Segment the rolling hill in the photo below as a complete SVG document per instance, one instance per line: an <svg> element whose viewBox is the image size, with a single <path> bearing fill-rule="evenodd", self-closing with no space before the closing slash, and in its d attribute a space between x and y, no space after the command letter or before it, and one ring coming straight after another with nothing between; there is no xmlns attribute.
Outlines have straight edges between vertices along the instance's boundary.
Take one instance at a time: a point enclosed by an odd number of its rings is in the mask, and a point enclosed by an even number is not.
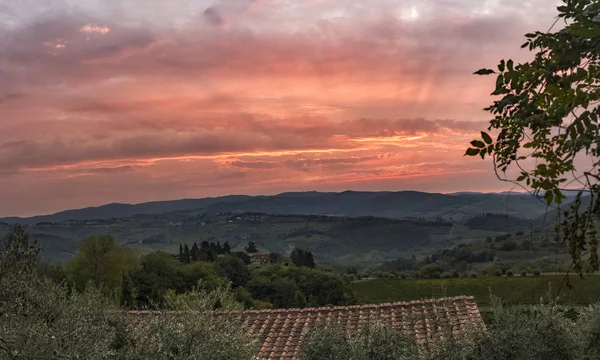
<svg viewBox="0 0 600 360"><path fill-rule="evenodd" d="M41 222L59 222L69 220L85 220L123 218L135 215L144 215L201 209L210 214L216 214L224 212L259 212L269 214L308 214L350 216L373 216L399 219L404 218L416 218L435 219L439 217L450 220L459 221L485 213L499 213L524 218L536 218L543 215L546 210L545 204L537 198L517 193L505 194L461 193L457 194L445 194L410 191L392 192L363 192L348 191L339 193L308 192L285 193L269 196L256 196L234 195L213 198L193 199L151 202L138 204L123 204L117 203L81 209L63 211L55 214L21 218L16 217L0 218L0 222L10 223L33 224Z"/></svg>
<svg viewBox="0 0 600 360"><path fill-rule="evenodd" d="M480 243L488 236L502 235L507 231L502 227L483 229L471 229L463 224L439 220L411 219L396 219L372 217L349 217L314 215L277 215L253 213L223 213L214 215L199 211L186 211L158 214L136 215L128 218L55 222L40 222L34 225L25 225L29 233L41 243L43 258L57 262L64 262L74 255L82 239L92 235L111 234L121 244L137 250L141 253L160 250L170 252L178 251L179 244L207 241L223 243L227 241L235 251L242 251L249 240L255 241L262 251L288 253L295 247L308 248L313 252L317 261L363 267L404 256L421 255L460 244ZM0 225L0 233L8 230L8 225Z"/></svg>
<svg viewBox="0 0 600 360"><path fill-rule="evenodd" d="M531 225L546 212L546 205L534 197L518 194L440 194L409 191L397 192L359 192L348 191L340 193L306 192L287 193L271 196L252 196L236 195L214 198L166 201L137 204L113 204L26 218L0 218L0 233L8 229L9 223L20 223L26 225L29 232L42 244L44 257L53 261L65 261L74 254L81 240L90 235L111 234L122 244L145 252L159 250L175 252L180 244L207 241L227 241L238 251L251 239L265 251L288 252L295 246L309 248L319 261L361 266L367 266L403 256L425 254L462 243L481 243L486 237L531 230Z"/></svg>

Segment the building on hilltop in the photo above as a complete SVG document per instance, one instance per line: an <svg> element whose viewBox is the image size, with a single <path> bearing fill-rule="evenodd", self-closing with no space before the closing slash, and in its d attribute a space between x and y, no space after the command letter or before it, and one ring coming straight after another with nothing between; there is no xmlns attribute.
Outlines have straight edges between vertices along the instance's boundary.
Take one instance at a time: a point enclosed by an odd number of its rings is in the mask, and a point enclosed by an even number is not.
<svg viewBox="0 0 600 360"><path fill-rule="evenodd" d="M298 360L301 346L309 330L321 324L336 323L346 330L358 330L365 326L380 322L391 326L415 338L417 342L430 348L434 342L446 336L462 337L474 328L485 329L484 323L473 296L458 297L369 305L263 310L219 311L214 313L214 316L223 316L239 321L247 326L251 335L258 337L261 346L258 356L259 360ZM129 314L141 320L138 316L154 314L148 311L130 311Z"/></svg>
<svg viewBox="0 0 600 360"><path fill-rule="evenodd" d="M259 267L263 265L271 263L271 259L269 253L248 253L248 257L249 255L251 260L251 265L255 267Z"/></svg>

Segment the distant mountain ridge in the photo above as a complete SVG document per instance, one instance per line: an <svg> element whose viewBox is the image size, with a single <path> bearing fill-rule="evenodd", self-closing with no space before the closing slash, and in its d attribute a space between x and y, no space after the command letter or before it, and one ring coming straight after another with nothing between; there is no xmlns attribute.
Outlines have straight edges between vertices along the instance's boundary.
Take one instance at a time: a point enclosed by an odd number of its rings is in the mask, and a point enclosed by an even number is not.
<svg viewBox="0 0 600 360"><path fill-rule="evenodd" d="M146 215L197 210L201 209L209 213L230 212L259 212L269 214L290 214L356 216L372 216L392 218L408 218L413 217L430 219L440 217L446 219L461 220L484 213L500 213L525 218L535 218L545 213L546 209L544 202L525 193L478 193L466 192L450 194L432 193L413 191L385 192L364 192L360 191L326 192L289 192L276 195L230 195L220 197L147 202L138 204L113 203L100 206L62 211L54 214L29 217L12 217L0 218L0 222L9 223L34 224L41 222L60 222L70 220L92 220L130 217L137 215Z"/></svg>

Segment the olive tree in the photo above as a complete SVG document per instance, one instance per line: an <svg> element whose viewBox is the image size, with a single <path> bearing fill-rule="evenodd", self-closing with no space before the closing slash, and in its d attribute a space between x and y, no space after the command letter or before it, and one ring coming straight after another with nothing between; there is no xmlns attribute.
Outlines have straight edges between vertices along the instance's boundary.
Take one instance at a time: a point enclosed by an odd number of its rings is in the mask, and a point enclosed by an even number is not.
<svg viewBox="0 0 600 360"><path fill-rule="evenodd" d="M419 346L410 338L398 330L384 324L376 323L361 328L361 331L348 331L338 324L324 325L318 326L307 333L305 342L301 345L300 354L300 360L402 360L419 360Z"/></svg>
<svg viewBox="0 0 600 360"><path fill-rule="evenodd" d="M166 301L167 311L157 311L147 315L131 314L128 320L131 343L124 354L124 358L130 360L162 360L166 359L177 360L211 359L218 360L253 360L259 352L258 339L249 335L249 329L240 321L220 315L213 310L239 310L244 306L235 302L233 294L226 288L220 288L210 292L197 288L184 295L176 295L172 292L167 294Z"/></svg>
<svg viewBox="0 0 600 360"><path fill-rule="evenodd" d="M39 259L39 247L29 240L23 228L17 226L6 236L0 251L0 359L117 359L122 348L126 345L124 319L99 293L92 288L83 293L72 293L64 286L55 284L36 273L36 266Z"/></svg>
<svg viewBox="0 0 600 360"><path fill-rule="evenodd" d="M465 155L470 156L492 157L496 173L500 179L518 184L537 196L544 199L547 204L558 208L558 213L562 218L557 225L564 234L573 263L573 269L581 275L583 271L583 265L587 262L591 270L598 270L599 266L597 253L598 243L595 225L600 214L600 174L598 170L600 151L600 136L599 121L600 109L597 105L600 100L600 2L593 0L564 0L558 11L556 21L550 30L525 34L526 41L521 47L536 53L531 61L517 64L512 60L501 60L496 69L481 69L474 73L480 75L496 75L495 89L491 94L497 98L485 110L494 115L487 132L481 132L481 139L473 140ZM565 190L575 188L582 189L570 208L565 211L559 207L565 198ZM589 164L582 168L581 162L585 158Z"/></svg>

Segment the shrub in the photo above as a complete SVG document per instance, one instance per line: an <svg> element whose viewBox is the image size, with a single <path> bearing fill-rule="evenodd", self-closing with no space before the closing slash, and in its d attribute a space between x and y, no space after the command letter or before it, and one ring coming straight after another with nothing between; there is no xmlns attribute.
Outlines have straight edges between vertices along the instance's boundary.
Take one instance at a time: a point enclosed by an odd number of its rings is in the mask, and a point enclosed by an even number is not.
<svg viewBox="0 0 600 360"><path fill-rule="evenodd" d="M5 359L114 359L125 344L125 324L124 319L112 304L105 300L99 291L90 285L84 293L70 293L65 286L57 285L46 279L39 277L35 271L39 258L39 248L24 241L25 237L19 236L18 241L5 242L0 248L0 358Z"/></svg>
<svg viewBox="0 0 600 360"><path fill-rule="evenodd" d="M579 358L585 360L600 359L600 304L597 303L580 310L579 316L574 326L577 330L575 338L578 344L579 352Z"/></svg>
<svg viewBox="0 0 600 360"><path fill-rule="evenodd" d="M469 358L474 359L494 359L565 360L576 359L575 354L577 350L572 334L571 322L562 316L554 305L540 305L531 307L529 312L525 312L517 308L505 308L501 306L499 301L494 298L493 326L489 326L486 332L477 333L476 343Z"/></svg>
<svg viewBox="0 0 600 360"><path fill-rule="evenodd" d="M0 246L0 359L85 359L96 360L187 359L248 360L255 358L258 351L257 342L248 336L247 330L238 323L232 324L231 320L212 317L211 309L237 307L233 294L222 289L211 293L196 291L183 295L167 294L166 303L173 309L186 311L185 316L178 317L163 313L145 318L142 322L129 319L93 285L86 286L83 293L71 292L65 287L38 276L35 270L39 249L22 241L13 242L7 246L5 241Z"/></svg>
<svg viewBox="0 0 600 360"><path fill-rule="evenodd" d="M419 352L416 344L401 332L388 326L377 323L362 329L360 333L350 332L347 336L345 331L337 325L313 329L308 335L308 340L302 345L300 359L305 360L407 360L418 359Z"/></svg>
<svg viewBox="0 0 600 360"><path fill-rule="evenodd" d="M432 348L427 357L421 357L421 359L434 360L459 360L472 359L471 354L473 351L473 347L475 344L473 340L476 339L476 332L467 330L467 333L459 338L451 336L444 336L444 340L438 340L432 344Z"/></svg>
<svg viewBox="0 0 600 360"><path fill-rule="evenodd" d="M47 358L51 353L55 359L112 359L118 354L120 346L124 345L125 331L125 324L118 312L108 311L114 308L104 300L101 294L90 287L82 294L76 293L69 294L65 287L51 284L45 281L34 281L30 278L25 282L7 277L0 280L0 293L9 296L2 296L0 308L0 338L3 344L0 348L0 358L26 359Z"/></svg>
<svg viewBox="0 0 600 360"><path fill-rule="evenodd" d="M502 270L498 269L494 271L494 275L499 277L503 275L502 272Z"/></svg>
<svg viewBox="0 0 600 360"><path fill-rule="evenodd" d="M355 349L356 345L353 341L348 341L344 335L344 331L339 326L332 326L327 328L315 329L310 332L308 338L304 343L301 349L301 360L344 360L357 359Z"/></svg>
<svg viewBox="0 0 600 360"><path fill-rule="evenodd" d="M170 312L159 312L136 321L130 328L131 344L126 350L122 357L129 360L162 360L166 359L177 360L189 359L240 360L250 360L254 358L259 350L257 339L248 336L248 329L243 324L234 322L230 319L212 316L212 310L217 308L228 310L240 309L240 305L233 300L233 295L224 289L210 292L195 290L182 297L180 295L168 294L167 303L172 310L185 313L184 317Z"/></svg>
<svg viewBox="0 0 600 360"><path fill-rule="evenodd" d="M506 276L511 277L514 275L512 271L513 270L509 270L506 272Z"/></svg>
<svg viewBox="0 0 600 360"><path fill-rule="evenodd" d="M526 270L522 270L520 274L520 276L525 276L523 277L527 276L527 271Z"/></svg>
<svg viewBox="0 0 600 360"><path fill-rule="evenodd" d="M477 273L473 273L469 276L472 278L477 278L478 277Z"/></svg>
<svg viewBox="0 0 600 360"><path fill-rule="evenodd" d="M541 271L540 270L536 268L536 269L533 270L533 275L535 276L539 276L541 275Z"/></svg>

